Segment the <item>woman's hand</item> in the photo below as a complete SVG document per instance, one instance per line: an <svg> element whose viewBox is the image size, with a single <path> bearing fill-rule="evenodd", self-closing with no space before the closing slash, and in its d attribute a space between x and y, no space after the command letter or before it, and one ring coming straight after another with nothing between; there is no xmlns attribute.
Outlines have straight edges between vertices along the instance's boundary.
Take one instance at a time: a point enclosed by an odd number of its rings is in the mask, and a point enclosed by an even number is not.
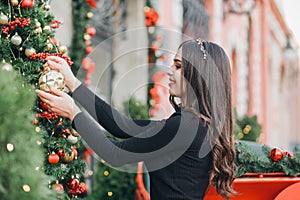
<svg viewBox="0 0 300 200"><path fill-rule="evenodd" d="M40 90L36 90L37 93L41 100L47 104L48 108L49 111L57 114L57 115L69 118L71 120L73 120L76 115L80 112L81 112L77 105L75 104L73 99L67 94L61 91L54 88L51 88L51 90L52 94Z"/></svg>
<svg viewBox="0 0 300 200"><path fill-rule="evenodd" d="M79 80L75 77L66 61L62 58L57 56L48 56L46 59L47 61L45 65L45 67L49 67L50 69L55 70L63 74L65 80L64 80L66 85L71 92L75 92L73 91L81 84Z"/></svg>

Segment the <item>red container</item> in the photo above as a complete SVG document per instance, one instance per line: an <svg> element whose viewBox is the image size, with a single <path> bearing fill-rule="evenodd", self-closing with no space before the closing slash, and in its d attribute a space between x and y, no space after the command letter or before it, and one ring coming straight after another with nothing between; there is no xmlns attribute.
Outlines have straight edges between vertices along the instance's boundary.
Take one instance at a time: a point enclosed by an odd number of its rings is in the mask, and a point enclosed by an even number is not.
<svg viewBox="0 0 300 200"><path fill-rule="evenodd" d="M232 197L231 200L293 200L300 199L300 177L293 177L287 176L282 173L270 173L262 174L252 173L248 173L242 177L235 180L233 184L234 189L240 194ZM224 200L221 196L216 194L216 189L213 187L208 190L204 200Z"/></svg>

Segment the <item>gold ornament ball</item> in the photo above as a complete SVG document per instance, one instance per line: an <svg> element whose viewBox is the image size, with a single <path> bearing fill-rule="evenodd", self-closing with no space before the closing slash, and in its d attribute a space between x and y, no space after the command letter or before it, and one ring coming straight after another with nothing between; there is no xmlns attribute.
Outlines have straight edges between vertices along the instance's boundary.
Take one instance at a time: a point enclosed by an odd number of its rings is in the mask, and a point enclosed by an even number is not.
<svg viewBox="0 0 300 200"><path fill-rule="evenodd" d="M40 22L36 20L35 25L36 28L40 28L41 27L41 23Z"/></svg>
<svg viewBox="0 0 300 200"><path fill-rule="evenodd" d="M0 24L4 25L8 23L8 18L5 14L1 13L0 16Z"/></svg>
<svg viewBox="0 0 300 200"><path fill-rule="evenodd" d="M29 57L37 52L35 50L34 48L27 48L29 49L25 49L25 54L28 58Z"/></svg>
<svg viewBox="0 0 300 200"><path fill-rule="evenodd" d="M10 4L13 6L18 6L19 2L18 0L10 0Z"/></svg>
<svg viewBox="0 0 300 200"><path fill-rule="evenodd" d="M48 92L50 92L51 88L54 88L59 90L63 90L65 86L64 77L62 74L54 70L51 70L47 72L42 73L39 79L39 85L41 90Z"/></svg>
<svg viewBox="0 0 300 200"><path fill-rule="evenodd" d="M73 151L68 149L62 157L61 155L61 158L62 162L67 163L68 163L72 162L74 158L74 154Z"/></svg>
<svg viewBox="0 0 300 200"><path fill-rule="evenodd" d="M63 54L67 52L67 47L63 45L59 45L61 46L58 46L58 51Z"/></svg>
<svg viewBox="0 0 300 200"><path fill-rule="evenodd" d="M51 27L49 26L44 26L43 30L46 31L51 31Z"/></svg>
<svg viewBox="0 0 300 200"><path fill-rule="evenodd" d="M39 34L43 33L42 32L42 28L40 26L38 29L37 27L34 31L34 33Z"/></svg>
<svg viewBox="0 0 300 200"><path fill-rule="evenodd" d="M13 37L12 35L11 41L13 44L17 46L21 44L22 42L22 38L16 33Z"/></svg>
<svg viewBox="0 0 300 200"><path fill-rule="evenodd" d="M50 11L51 7L49 4L46 4L44 7L44 8L46 11Z"/></svg>
<svg viewBox="0 0 300 200"><path fill-rule="evenodd" d="M48 43L47 46L47 50L50 51L53 49L53 45L50 43Z"/></svg>

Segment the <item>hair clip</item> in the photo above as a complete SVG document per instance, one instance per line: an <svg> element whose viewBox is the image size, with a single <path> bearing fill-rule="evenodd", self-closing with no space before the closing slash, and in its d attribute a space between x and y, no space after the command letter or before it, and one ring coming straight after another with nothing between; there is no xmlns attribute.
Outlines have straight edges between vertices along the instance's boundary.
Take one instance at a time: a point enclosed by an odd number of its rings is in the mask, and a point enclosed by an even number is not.
<svg viewBox="0 0 300 200"><path fill-rule="evenodd" d="M200 49L203 54L203 59L206 60L207 58L207 53L205 49L203 43L206 41L200 38L199 38L195 40L197 41L196 42L200 45Z"/></svg>

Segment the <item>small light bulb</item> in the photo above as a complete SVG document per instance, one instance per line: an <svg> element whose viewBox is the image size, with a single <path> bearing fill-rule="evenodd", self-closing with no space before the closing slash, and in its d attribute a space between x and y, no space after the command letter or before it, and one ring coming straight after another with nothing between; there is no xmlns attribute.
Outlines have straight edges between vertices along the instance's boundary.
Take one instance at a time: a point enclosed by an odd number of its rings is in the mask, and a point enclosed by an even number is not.
<svg viewBox="0 0 300 200"><path fill-rule="evenodd" d="M110 197L113 195L113 191L112 193L111 191L106 194Z"/></svg>
<svg viewBox="0 0 300 200"><path fill-rule="evenodd" d="M14 150L14 145L10 143L8 143L7 146L6 146L8 151L11 152Z"/></svg>
<svg viewBox="0 0 300 200"><path fill-rule="evenodd" d="M25 192L30 192L30 186L26 184L25 183L22 187Z"/></svg>
<svg viewBox="0 0 300 200"><path fill-rule="evenodd" d="M106 171L104 171L104 175L107 176L109 175L109 173L106 169Z"/></svg>
<svg viewBox="0 0 300 200"><path fill-rule="evenodd" d="M89 170L88 173L91 177L93 175L93 171L91 170Z"/></svg>

